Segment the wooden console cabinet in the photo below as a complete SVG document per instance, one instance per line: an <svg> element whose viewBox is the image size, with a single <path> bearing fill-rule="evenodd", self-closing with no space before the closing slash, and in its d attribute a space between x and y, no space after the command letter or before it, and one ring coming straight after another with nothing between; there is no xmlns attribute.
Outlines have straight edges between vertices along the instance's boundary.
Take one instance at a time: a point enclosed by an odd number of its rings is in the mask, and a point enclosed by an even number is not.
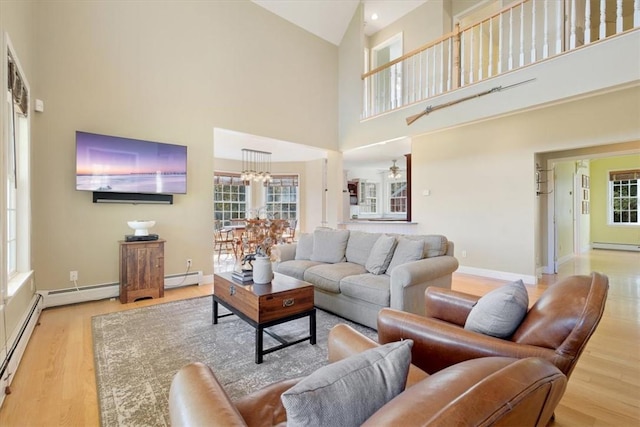
<svg viewBox="0 0 640 427"><path fill-rule="evenodd" d="M143 298L159 298L164 296L164 240L157 240L153 241L129 242L120 241L120 299L121 303L128 303Z"/></svg>

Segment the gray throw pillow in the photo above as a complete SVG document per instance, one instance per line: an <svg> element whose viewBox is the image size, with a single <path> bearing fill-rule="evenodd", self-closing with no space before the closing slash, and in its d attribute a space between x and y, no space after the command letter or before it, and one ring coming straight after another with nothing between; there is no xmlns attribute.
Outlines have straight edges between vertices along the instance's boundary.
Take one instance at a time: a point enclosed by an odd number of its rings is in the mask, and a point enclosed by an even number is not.
<svg viewBox="0 0 640 427"><path fill-rule="evenodd" d="M281 400L286 411L288 427L303 426L359 426L389 401L404 390L411 359L412 340L405 340L373 348L320 368L281 395Z"/></svg>
<svg viewBox="0 0 640 427"><path fill-rule="evenodd" d="M464 326L465 329L500 338L510 338L523 320L528 310L528 294L525 286L522 280L505 285L490 292L481 297L476 303L470 312Z"/></svg>
<svg viewBox="0 0 640 427"><path fill-rule="evenodd" d="M415 240L402 237L399 237L392 259L387 269L387 274L390 274L393 269L399 265L418 260L423 259L424 240Z"/></svg>
<svg viewBox="0 0 640 427"><path fill-rule="evenodd" d="M312 255L313 247L313 234L307 233L299 235L298 240L296 247L295 260L310 260Z"/></svg>
<svg viewBox="0 0 640 427"><path fill-rule="evenodd" d="M396 240L394 236L385 235L381 235L376 241L372 248L365 265L366 270L371 273L377 275L385 273L390 263L393 256L396 244Z"/></svg>
<svg viewBox="0 0 640 427"><path fill-rule="evenodd" d="M345 261L345 253L349 235L349 230L331 230L322 229L314 231L313 240L313 251L310 258L313 261L329 263L336 263Z"/></svg>

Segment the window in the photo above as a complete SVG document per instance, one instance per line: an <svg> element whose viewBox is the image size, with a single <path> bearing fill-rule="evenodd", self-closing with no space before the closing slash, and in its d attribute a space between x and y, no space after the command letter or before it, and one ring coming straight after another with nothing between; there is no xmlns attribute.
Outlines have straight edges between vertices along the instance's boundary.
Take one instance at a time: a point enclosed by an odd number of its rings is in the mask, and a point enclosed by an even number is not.
<svg viewBox="0 0 640 427"><path fill-rule="evenodd" d="M390 192L389 193L389 209L391 213L406 213L407 209L407 181L400 181L398 182L391 182L389 185Z"/></svg>
<svg viewBox="0 0 640 427"><path fill-rule="evenodd" d="M613 224L625 224L636 225L640 224L638 216L638 188L640 177L640 170L622 171L610 172L610 222Z"/></svg>
<svg viewBox="0 0 640 427"><path fill-rule="evenodd" d="M215 173L214 178L214 216L216 221L220 221L225 225L230 224L232 220L245 218L249 207L248 201L249 187L248 182L240 179L240 175L231 173Z"/></svg>
<svg viewBox="0 0 640 427"><path fill-rule="evenodd" d="M374 214L378 213L378 184L376 183L360 181L360 197L359 206L360 204L359 213L362 214Z"/></svg>
<svg viewBox="0 0 640 427"><path fill-rule="evenodd" d="M266 192L265 196L267 213L274 218L283 219L298 219L298 175L274 175L271 182L265 183Z"/></svg>
<svg viewBox="0 0 640 427"><path fill-rule="evenodd" d="M5 89L7 94L3 120L7 137L2 147L5 154L4 175L4 220L2 225L4 229L4 244L6 263L5 277L3 283L7 284L6 289L0 289L0 293L11 297L26 283L31 280L30 249L30 166L29 158L30 146L29 90L28 84L14 55L8 39L8 77Z"/></svg>

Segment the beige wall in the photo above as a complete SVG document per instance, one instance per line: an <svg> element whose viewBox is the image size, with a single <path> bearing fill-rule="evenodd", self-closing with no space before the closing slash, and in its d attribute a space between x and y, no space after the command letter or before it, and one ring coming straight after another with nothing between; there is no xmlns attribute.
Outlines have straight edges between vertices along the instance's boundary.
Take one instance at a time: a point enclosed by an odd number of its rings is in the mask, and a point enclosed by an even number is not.
<svg viewBox="0 0 640 427"><path fill-rule="evenodd" d="M615 92L488 121L414 137L412 147L413 175L413 220L419 223L419 232L444 234L456 243L456 255L464 267L534 276L536 272L536 259L542 259L542 249L547 247L547 241L538 243L537 239L547 237L538 224L540 198L535 195L535 153L580 148L630 140L637 141L640 136L637 119L640 109L640 88L636 88ZM431 190L431 196L421 196L424 189ZM467 250L467 257L462 259L461 250Z"/></svg>
<svg viewBox="0 0 640 427"><path fill-rule="evenodd" d="M601 243L612 243L640 245L640 226L635 226L613 225L609 224L608 214L609 206L609 172L619 170L640 169L640 154L630 154L630 155L591 160L591 177L590 181L591 191L591 241Z"/></svg>
<svg viewBox="0 0 640 427"><path fill-rule="evenodd" d="M75 1L38 3L35 26L37 50L36 96L45 101L45 112L35 116L33 146L34 189L33 193L34 257L38 289L68 288L69 270L79 270L79 286L118 281L118 241L130 232L125 221L146 218L158 221L152 231L165 238L165 274L181 273L186 258L193 258L194 268L212 274L213 181L213 128L218 127L330 149L337 148L337 48L246 0L209 2ZM74 132L78 130L188 145L188 194L175 196L173 206L92 204L91 193L74 191Z"/></svg>

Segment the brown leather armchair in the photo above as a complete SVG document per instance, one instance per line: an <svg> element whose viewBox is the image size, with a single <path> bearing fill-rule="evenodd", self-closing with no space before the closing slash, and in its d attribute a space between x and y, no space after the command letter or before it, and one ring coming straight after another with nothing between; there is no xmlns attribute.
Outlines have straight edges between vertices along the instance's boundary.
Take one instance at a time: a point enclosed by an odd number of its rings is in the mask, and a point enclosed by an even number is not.
<svg viewBox="0 0 640 427"><path fill-rule="evenodd" d="M494 425L543 426L547 424L565 389L566 377L549 362L534 358L520 359L497 357L470 360L430 376L412 365L405 390L376 412L365 424L370 426L401 425L443 426L460 425ZM182 368L173 379L169 397L169 411L172 426L273 426L286 424L286 413L280 401L281 394L297 383L299 378L275 383L233 402L228 396L210 368L200 363L193 363ZM343 323L333 328L329 337L329 360L333 361L378 345Z"/></svg>
<svg viewBox="0 0 640 427"><path fill-rule="evenodd" d="M390 309L383 309L378 316L378 326L379 340L382 344L408 338L414 340L411 362L430 374L467 360L492 356L500 356L520 358L537 357L550 361L569 377L578 359L596 328L603 314L608 290L608 276L593 272L590 276L572 276L551 285L529 309L523 321L510 339L501 339L466 330L464 326L468 314L479 297L441 288L429 287L425 293L426 307L426 317Z"/></svg>

